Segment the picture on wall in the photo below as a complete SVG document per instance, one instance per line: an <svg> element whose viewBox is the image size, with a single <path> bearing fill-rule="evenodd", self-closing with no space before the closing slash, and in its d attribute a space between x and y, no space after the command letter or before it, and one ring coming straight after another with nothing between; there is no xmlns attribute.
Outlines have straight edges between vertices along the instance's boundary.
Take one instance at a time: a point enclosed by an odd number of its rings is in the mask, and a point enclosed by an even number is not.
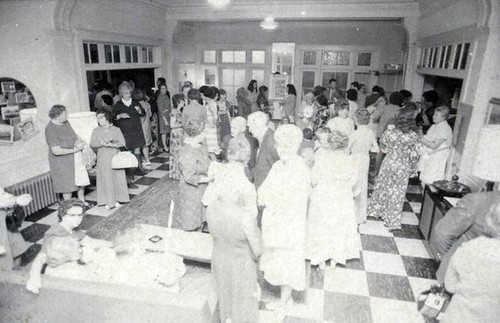
<svg viewBox="0 0 500 323"><path fill-rule="evenodd" d="M4 124L0 124L0 145L12 145L14 140L14 127L9 125Z"/></svg>
<svg viewBox="0 0 500 323"><path fill-rule="evenodd" d="M19 106L7 106L1 108L1 115L3 120L8 120L12 118L19 117L20 115L19 110Z"/></svg>
<svg viewBox="0 0 500 323"><path fill-rule="evenodd" d="M285 98L286 96L286 85L288 82L288 77L284 75L271 75L270 80L270 96L269 94L270 99L277 99L281 100Z"/></svg>
<svg viewBox="0 0 500 323"><path fill-rule="evenodd" d="M489 124L500 125L500 99L498 98L492 98L489 103L489 110L486 124Z"/></svg>
<svg viewBox="0 0 500 323"><path fill-rule="evenodd" d="M30 96L26 93L24 92L22 93L15 93L16 102L19 103L28 103L30 102L29 97Z"/></svg>
<svg viewBox="0 0 500 323"><path fill-rule="evenodd" d="M30 139L38 133L38 130L32 118L30 117L23 121L22 121L16 125L17 130L18 130L21 135L22 139L26 141Z"/></svg>
<svg viewBox="0 0 500 323"><path fill-rule="evenodd" d="M1 87L2 93L12 92L16 92L15 83L16 82L12 82L8 81L10 82L1 82Z"/></svg>

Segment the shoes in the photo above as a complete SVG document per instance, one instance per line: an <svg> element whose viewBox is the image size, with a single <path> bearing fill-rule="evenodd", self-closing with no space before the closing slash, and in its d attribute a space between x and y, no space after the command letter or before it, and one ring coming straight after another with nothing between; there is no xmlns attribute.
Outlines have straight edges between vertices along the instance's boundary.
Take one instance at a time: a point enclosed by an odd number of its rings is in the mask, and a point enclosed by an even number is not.
<svg viewBox="0 0 500 323"><path fill-rule="evenodd" d="M151 167L151 163L149 162L143 162L142 164L142 168L146 170L150 170L152 169Z"/></svg>
<svg viewBox="0 0 500 323"><path fill-rule="evenodd" d="M115 206L111 206L107 205L106 204L105 209L110 210L115 208Z"/></svg>
<svg viewBox="0 0 500 323"><path fill-rule="evenodd" d="M138 185L131 183L126 185L128 186L127 187L130 189L135 189L139 188Z"/></svg>

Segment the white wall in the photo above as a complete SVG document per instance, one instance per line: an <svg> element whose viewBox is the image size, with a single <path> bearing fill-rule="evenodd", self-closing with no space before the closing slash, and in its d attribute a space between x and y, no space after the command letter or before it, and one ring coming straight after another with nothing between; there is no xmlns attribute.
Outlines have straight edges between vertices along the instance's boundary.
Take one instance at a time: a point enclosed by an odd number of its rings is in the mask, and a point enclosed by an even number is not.
<svg viewBox="0 0 500 323"><path fill-rule="evenodd" d="M77 0L69 18L69 30L57 30L54 17L58 7L58 1L0 1L0 31L2 43L0 47L0 76L14 78L22 82L30 88L36 100L38 108L37 124L41 132L28 142L18 141L12 146L0 146L0 186L5 187L38 175L48 170L47 149L44 136L44 129L48 121L48 111L53 104L64 104L70 113L87 109L81 102L87 97L87 92L80 60L81 35L97 35L102 39L110 41L123 37L136 40L145 37L156 40L162 45L166 34L164 10L153 8L145 4L138 5L125 1L89 1ZM164 49L159 56L164 57Z"/></svg>

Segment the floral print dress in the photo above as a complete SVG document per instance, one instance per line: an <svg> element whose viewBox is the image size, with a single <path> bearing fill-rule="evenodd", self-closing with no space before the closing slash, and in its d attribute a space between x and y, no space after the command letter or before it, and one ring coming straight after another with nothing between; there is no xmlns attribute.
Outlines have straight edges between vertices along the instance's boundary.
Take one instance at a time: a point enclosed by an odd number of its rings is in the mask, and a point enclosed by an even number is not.
<svg viewBox="0 0 500 323"><path fill-rule="evenodd" d="M401 227L401 215L409 177L415 173L419 157L417 151L420 140L419 135L412 131L405 133L397 129L393 128L385 131L380 140L381 149L387 153L381 166L380 172L375 184L374 190L368 205L367 215L376 218L381 218L385 221L385 225L390 228L397 229Z"/></svg>

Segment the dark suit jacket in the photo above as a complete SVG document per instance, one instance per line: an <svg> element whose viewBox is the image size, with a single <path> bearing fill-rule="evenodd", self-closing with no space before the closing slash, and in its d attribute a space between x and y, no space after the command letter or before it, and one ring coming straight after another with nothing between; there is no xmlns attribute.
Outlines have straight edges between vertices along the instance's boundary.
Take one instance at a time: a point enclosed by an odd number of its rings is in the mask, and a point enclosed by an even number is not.
<svg viewBox="0 0 500 323"><path fill-rule="evenodd" d="M436 274L438 281L443 282L451 258L459 246L466 242L478 237L485 235L485 219L491 206L500 201L500 192L481 192L477 193L472 193L467 195L458 202L456 206L448 211L443 219L438 222L434 228L432 233L429 247L436 253L441 260L441 263Z"/></svg>
<svg viewBox="0 0 500 323"><path fill-rule="evenodd" d="M280 159L275 148L274 133L273 129L267 129L259 148L256 158L256 162L252 172L255 186L257 190L266 178L271 168L276 161Z"/></svg>

